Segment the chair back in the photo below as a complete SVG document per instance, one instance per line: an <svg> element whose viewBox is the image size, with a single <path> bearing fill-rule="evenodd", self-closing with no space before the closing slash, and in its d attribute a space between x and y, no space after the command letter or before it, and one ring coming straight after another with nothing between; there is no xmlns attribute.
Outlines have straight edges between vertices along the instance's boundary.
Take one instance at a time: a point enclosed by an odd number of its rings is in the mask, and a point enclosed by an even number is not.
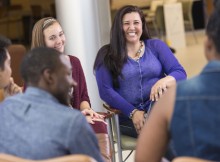
<svg viewBox="0 0 220 162"><path fill-rule="evenodd" d="M180 3L181 1L182 6L183 18L185 27L187 28L187 27L191 30L194 37L195 42L197 43L197 40L194 27L193 14L193 6L194 0L179 0Z"/></svg>
<svg viewBox="0 0 220 162"><path fill-rule="evenodd" d="M25 56L26 52L26 47L24 45L18 44L13 44L9 46L8 50L11 57L11 62L12 76L14 80L15 83L20 86L23 86L24 84L23 80L20 73L20 65L24 56Z"/></svg>
<svg viewBox="0 0 220 162"><path fill-rule="evenodd" d="M192 14L193 0L182 0L180 1L182 5L183 17L184 21L194 22L193 21Z"/></svg>
<svg viewBox="0 0 220 162"><path fill-rule="evenodd" d="M157 7L155 15L155 22L157 26L158 30L159 30L165 33L165 28L164 13L164 9L162 5L161 5Z"/></svg>

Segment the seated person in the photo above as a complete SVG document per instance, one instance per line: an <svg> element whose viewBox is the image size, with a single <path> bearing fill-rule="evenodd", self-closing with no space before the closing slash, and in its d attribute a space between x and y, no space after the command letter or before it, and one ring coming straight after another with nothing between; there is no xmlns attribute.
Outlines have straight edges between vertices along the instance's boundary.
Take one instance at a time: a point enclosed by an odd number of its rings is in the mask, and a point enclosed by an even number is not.
<svg viewBox="0 0 220 162"><path fill-rule="evenodd" d="M155 104L149 117L139 137L137 145L135 160L137 162L159 162L164 154L170 140L172 143L172 149L175 156L190 156L215 161L220 161L220 131L218 127L220 124L220 106L220 59L220 4L218 9L216 9L210 17L206 29L206 37L204 45L205 49L205 55L208 61L201 74L188 80L180 82L170 88L164 96Z"/></svg>
<svg viewBox="0 0 220 162"><path fill-rule="evenodd" d="M119 9L116 15L111 29L110 44L104 45L98 52L94 65L94 69L100 96L106 103L113 107L118 109L122 112L119 119L120 125L120 130L122 134L134 137L136 138L141 131L143 127L147 113L150 109L151 103L158 100L172 83L186 78L186 73L184 69L175 57L167 45L159 39L151 39L143 13L137 6L128 5Z"/></svg>
<svg viewBox="0 0 220 162"><path fill-rule="evenodd" d="M69 93L76 84L71 75L72 68L68 60L65 55L52 48L41 47L31 50L25 57L21 65L21 73L23 78L27 85L27 88L25 92L14 96L9 97L0 104L0 153L7 153L29 159L44 159L71 154L85 154L91 156L99 162L103 161L99 148L95 134L83 115L78 111L69 107L70 101Z"/></svg>
<svg viewBox="0 0 220 162"><path fill-rule="evenodd" d="M19 86L15 84L12 77L11 76L12 72L10 64L11 62L11 58L9 53L7 49L8 46L11 45L11 41L7 38L1 35L0 36L0 83L1 95L1 99L2 101L5 97L13 95L21 92L22 90Z"/></svg>
<svg viewBox="0 0 220 162"><path fill-rule="evenodd" d="M102 115L100 115L94 111L91 107L89 96L88 94L86 82L83 70L80 61L77 57L71 55L67 55L70 61L72 66L72 78L78 83L74 90L71 94L71 104L70 104L72 108L80 110L84 114L94 130L98 139L99 144L103 156L106 160L106 162L111 162L110 147L109 140L107 132L107 126L103 118L105 117ZM51 17L47 17L41 19L35 23L32 33L32 41L31 48L42 47L49 47L53 48L62 53L65 53L64 49L66 42L65 34L59 22L55 19Z"/></svg>

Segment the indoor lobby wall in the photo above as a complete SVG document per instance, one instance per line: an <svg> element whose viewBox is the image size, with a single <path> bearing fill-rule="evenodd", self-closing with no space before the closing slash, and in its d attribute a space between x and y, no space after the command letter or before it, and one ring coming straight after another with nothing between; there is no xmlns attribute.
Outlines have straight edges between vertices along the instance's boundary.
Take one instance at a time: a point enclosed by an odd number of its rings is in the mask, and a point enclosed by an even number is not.
<svg viewBox="0 0 220 162"><path fill-rule="evenodd" d="M22 5L24 11L30 11L30 6L33 5L40 5L43 9L44 10L50 10L50 4L54 3L54 0L10 0L12 6L13 5L18 4Z"/></svg>

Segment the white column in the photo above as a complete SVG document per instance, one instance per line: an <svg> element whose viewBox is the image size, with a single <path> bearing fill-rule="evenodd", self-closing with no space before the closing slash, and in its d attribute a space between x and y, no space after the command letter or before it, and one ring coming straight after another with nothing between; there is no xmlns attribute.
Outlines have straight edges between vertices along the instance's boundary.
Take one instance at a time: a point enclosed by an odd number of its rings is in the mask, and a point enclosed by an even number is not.
<svg viewBox="0 0 220 162"><path fill-rule="evenodd" d="M182 48L186 46L185 34L184 25L183 15L182 8L182 4L180 3L168 3L164 4L164 16L166 32L166 38L169 43L169 45L175 48Z"/></svg>
<svg viewBox="0 0 220 162"><path fill-rule="evenodd" d="M102 111L102 102L99 96L96 82L95 77L93 73L93 66L95 58L99 48L103 45L109 43L110 24L111 26L109 0L55 0L56 6L56 10L57 18L61 24L65 33L66 37L66 46L65 53L73 55L79 58L81 62L84 72L86 79L89 95L93 109L97 111Z"/></svg>

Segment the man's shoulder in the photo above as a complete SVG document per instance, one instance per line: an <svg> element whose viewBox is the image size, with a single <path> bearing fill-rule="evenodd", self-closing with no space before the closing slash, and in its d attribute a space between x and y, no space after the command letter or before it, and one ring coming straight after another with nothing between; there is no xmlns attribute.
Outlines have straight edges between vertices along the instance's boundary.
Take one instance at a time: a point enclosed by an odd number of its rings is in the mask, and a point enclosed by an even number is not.
<svg viewBox="0 0 220 162"><path fill-rule="evenodd" d="M11 96L9 96L2 101L1 104L1 105L5 104L3 105L7 104L5 105L10 104L17 104L17 103L22 101L22 98L23 94L21 93L22 94L18 94Z"/></svg>
<svg viewBox="0 0 220 162"><path fill-rule="evenodd" d="M14 109L15 107L21 111L29 111L29 109L35 110L35 112L50 114L51 118L53 116L55 119L56 117L63 118L80 118L81 114L82 115L80 111L73 109L68 106L62 104L56 101L48 99L43 97L39 97L29 96L25 94L20 94L13 96L9 97L3 101L0 105L0 109L2 107L6 107L10 109L10 108Z"/></svg>

